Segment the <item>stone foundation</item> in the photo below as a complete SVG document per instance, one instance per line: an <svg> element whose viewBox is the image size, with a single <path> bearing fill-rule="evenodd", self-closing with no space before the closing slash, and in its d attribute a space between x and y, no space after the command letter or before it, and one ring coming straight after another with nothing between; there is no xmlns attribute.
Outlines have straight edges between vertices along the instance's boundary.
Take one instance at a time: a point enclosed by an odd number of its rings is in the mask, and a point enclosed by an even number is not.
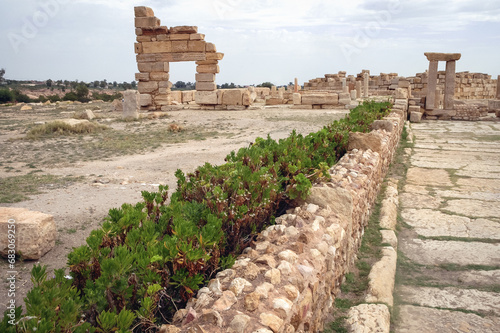
<svg viewBox="0 0 500 333"><path fill-rule="evenodd" d="M199 290L198 295L189 302L187 308L177 311L172 325L164 325L160 332L314 332L322 330L326 319L331 312L345 274L353 266L364 228L367 224L371 209L396 149L404 125L403 110L392 113L370 133L358 135L350 144L352 149L330 170L331 182L314 186L307 201L276 220L276 225L269 227L260 234L254 247L245 249L232 268L218 273L208 286ZM366 149L367 145L376 150Z"/></svg>

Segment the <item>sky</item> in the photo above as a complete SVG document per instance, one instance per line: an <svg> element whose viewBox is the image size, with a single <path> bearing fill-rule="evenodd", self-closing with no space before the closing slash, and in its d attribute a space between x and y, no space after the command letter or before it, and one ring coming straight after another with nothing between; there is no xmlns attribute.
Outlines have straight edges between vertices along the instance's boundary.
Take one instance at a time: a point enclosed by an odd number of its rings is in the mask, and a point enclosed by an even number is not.
<svg viewBox="0 0 500 333"><path fill-rule="evenodd" d="M163 26L198 25L198 32L205 34L205 40L212 43L226 56L219 63L221 72L217 76L217 83L256 84L269 81L277 85L287 84L297 78L302 83L314 78L343 71L354 75L368 68L373 76L381 73L397 73L402 76L412 76L427 69L429 64L423 52L446 52L463 54L456 66L458 72L463 71L486 73L496 78L500 73L500 1L496 0L412 0L329 0L134 0L2 0L0 4L0 67L6 70L5 78L17 80L77 80L87 82L105 79L109 81L132 81L137 70L134 49L135 35L133 6L147 6L152 8ZM170 81L195 81L195 62L178 62L170 65ZM444 69L444 63L440 63L440 69Z"/></svg>

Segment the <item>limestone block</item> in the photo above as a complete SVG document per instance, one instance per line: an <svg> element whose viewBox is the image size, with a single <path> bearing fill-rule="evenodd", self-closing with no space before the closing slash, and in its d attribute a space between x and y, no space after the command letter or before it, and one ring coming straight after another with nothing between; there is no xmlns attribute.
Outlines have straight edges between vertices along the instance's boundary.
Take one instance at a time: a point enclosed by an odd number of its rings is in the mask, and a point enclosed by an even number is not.
<svg viewBox="0 0 500 333"><path fill-rule="evenodd" d="M245 90L242 94L242 105L247 106L253 105L252 104L252 99L251 92L249 90Z"/></svg>
<svg viewBox="0 0 500 333"><path fill-rule="evenodd" d="M398 83L398 87L401 88L409 88L410 86L410 81L406 80L399 80Z"/></svg>
<svg viewBox="0 0 500 333"><path fill-rule="evenodd" d="M182 91L182 102L184 103L188 103L194 101L194 91L192 90L188 90L190 91Z"/></svg>
<svg viewBox="0 0 500 333"><path fill-rule="evenodd" d="M205 50L205 44L207 44L203 41L194 40L190 40L189 42L188 40L188 51L191 52L204 52Z"/></svg>
<svg viewBox="0 0 500 333"><path fill-rule="evenodd" d="M408 94L408 89L404 88L397 88L395 91L395 98L400 99L407 99L409 97Z"/></svg>
<svg viewBox="0 0 500 333"><path fill-rule="evenodd" d="M138 114L138 95L139 95L138 91L134 90L127 90L123 92L124 99L123 106L123 118L132 118L137 119L139 115Z"/></svg>
<svg viewBox="0 0 500 333"><path fill-rule="evenodd" d="M217 89L216 83L214 82L201 82L201 81L196 83L196 90L199 91L213 91Z"/></svg>
<svg viewBox="0 0 500 333"><path fill-rule="evenodd" d="M214 82L215 80L215 74L209 73L197 73L195 76L196 82Z"/></svg>
<svg viewBox="0 0 500 333"><path fill-rule="evenodd" d="M225 105L242 105L242 91L238 89L232 89L228 90L224 90L222 93L222 104Z"/></svg>
<svg viewBox="0 0 500 333"><path fill-rule="evenodd" d="M293 96L293 104L296 105L301 105L302 103L302 95L299 93L294 93Z"/></svg>
<svg viewBox="0 0 500 333"><path fill-rule="evenodd" d="M197 104L204 105L214 105L218 104L218 96L217 91L196 91L195 94L195 101Z"/></svg>
<svg viewBox="0 0 500 333"><path fill-rule="evenodd" d="M186 41L190 40L190 34L169 34L168 36L169 40L174 41L182 41L182 40Z"/></svg>
<svg viewBox="0 0 500 333"><path fill-rule="evenodd" d="M150 80L150 74L148 73L135 73L135 80L138 81L143 81L145 82Z"/></svg>
<svg viewBox="0 0 500 333"><path fill-rule="evenodd" d="M410 115L410 122L414 123L418 123L421 122L422 116L423 114L419 112L411 112Z"/></svg>
<svg viewBox="0 0 500 333"><path fill-rule="evenodd" d="M194 26L177 26L175 27L171 27L170 29L170 33L173 34L194 34L198 33L198 27Z"/></svg>
<svg viewBox="0 0 500 333"><path fill-rule="evenodd" d="M491 110L500 110L500 100L489 100L488 103L488 109ZM499 84L500 86L500 83Z"/></svg>
<svg viewBox="0 0 500 333"><path fill-rule="evenodd" d="M137 86L138 88L139 93L143 94L144 93L151 93L157 90L158 88L158 82L154 81L151 81L147 82L138 82Z"/></svg>
<svg viewBox="0 0 500 333"><path fill-rule="evenodd" d="M216 48L215 44L211 43L206 43L205 50L207 52L216 52Z"/></svg>
<svg viewBox="0 0 500 333"><path fill-rule="evenodd" d="M168 67L168 63L164 63L167 64L167 68L166 71L163 63L149 62L139 62L138 65L138 70L142 73L147 73L155 71L157 72L164 71L168 72Z"/></svg>
<svg viewBox="0 0 500 333"><path fill-rule="evenodd" d="M217 52L215 53L206 53L206 60L222 60L224 56L224 53Z"/></svg>
<svg viewBox="0 0 500 333"><path fill-rule="evenodd" d="M186 39L185 41L181 40L182 41L172 41L172 50L171 52L177 53L181 53L188 52L188 42Z"/></svg>
<svg viewBox="0 0 500 333"><path fill-rule="evenodd" d="M135 20L135 26L136 28L149 27L159 27L160 25L160 20L157 18L153 16L154 17L136 17Z"/></svg>
<svg viewBox="0 0 500 333"><path fill-rule="evenodd" d="M135 53L137 53L138 54L143 52L142 43L135 43L134 46Z"/></svg>
<svg viewBox="0 0 500 333"><path fill-rule="evenodd" d="M200 61L196 61L196 65L217 65L218 63L218 61L216 60L202 60Z"/></svg>
<svg viewBox="0 0 500 333"><path fill-rule="evenodd" d="M204 40L205 36L204 34L194 33L196 34L190 34L190 40ZM205 49L202 50L205 51Z"/></svg>
<svg viewBox="0 0 500 333"><path fill-rule="evenodd" d="M393 128L394 128L394 124L392 121L388 120L375 120L371 125L371 129L374 130L382 129L388 132L392 132Z"/></svg>
<svg viewBox="0 0 500 333"><path fill-rule="evenodd" d="M148 75L150 76L150 80L155 81L168 81L169 79L169 73L167 72L152 72Z"/></svg>
<svg viewBox="0 0 500 333"><path fill-rule="evenodd" d="M142 45L143 53L145 54L164 53L168 53L173 52L172 46L172 42L170 41L157 41L155 42L143 42ZM187 46L186 44L186 48L187 50Z"/></svg>
<svg viewBox="0 0 500 333"><path fill-rule="evenodd" d="M158 86L160 89L163 88L169 89L172 88L172 83L169 81L160 81L159 83L158 81Z"/></svg>
<svg viewBox="0 0 500 333"><path fill-rule="evenodd" d="M56 226L52 215L45 214L40 212L32 211L24 208L4 207L0 207L0 255L7 257L9 254L9 249L14 250L16 254L21 255L23 259L32 260L36 260L40 258L54 247L57 236ZM13 238L9 239L9 235L15 235L15 242L11 243Z"/></svg>
<svg viewBox="0 0 500 333"><path fill-rule="evenodd" d="M338 103L338 104L343 105L349 105L351 102L350 94L348 93L339 93L338 98L339 98Z"/></svg>
<svg viewBox="0 0 500 333"><path fill-rule="evenodd" d="M350 308L348 314L348 318L346 321L349 326L349 332L354 333L374 332L381 333L390 333L390 313L388 307L383 304L360 304L360 305Z"/></svg>
<svg viewBox="0 0 500 333"><path fill-rule="evenodd" d="M171 101L175 101L176 102L181 103L183 102L182 97L182 91L180 91L176 90L178 91L171 91L170 93Z"/></svg>
<svg viewBox="0 0 500 333"><path fill-rule="evenodd" d="M306 200L306 202L315 204L323 208L330 207L335 214L346 217L350 219L352 217L353 205L353 199L351 193L347 190L339 187L335 188L315 186L311 188L311 192L309 196Z"/></svg>
<svg viewBox="0 0 500 333"><path fill-rule="evenodd" d="M220 68L219 65L198 65L196 68L197 72L200 73L212 73L216 74L220 72Z"/></svg>
<svg viewBox="0 0 500 333"><path fill-rule="evenodd" d="M395 279L397 255L395 250L391 247L386 247L382 249L382 258L377 262L373 266L368 277L369 281L368 293L366 299L367 302L385 303L392 307L393 305L393 292Z"/></svg>
<svg viewBox="0 0 500 333"><path fill-rule="evenodd" d="M152 9L148 7L142 6L136 6L138 7L134 7L135 18L136 17L154 17L154 13Z"/></svg>
<svg viewBox="0 0 500 333"><path fill-rule="evenodd" d="M421 110L421 107L417 105L410 105L408 108L408 112L410 113L415 112L419 112L423 113L425 111Z"/></svg>
<svg viewBox="0 0 500 333"><path fill-rule="evenodd" d="M370 149L373 151L380 153L382 150L382 139L380 135L376 132L365 133L357 132L350 132L348 142L348 149L349 151L353 149L364 150Z"/></svg>
<svg viewBox="0 0 500 333"><path fill-rule="evenodd" d="M139 104L141 107L148 106L152 104L152 96L149 94L140 94L139 97Z"/></svg>
<svg viewBox="0 0 500 333"><path fill-rule="evenodd" d="M336 93L330 93L326 95L324 99L324 105L338 105L339 103L339 95Z"/></svg>

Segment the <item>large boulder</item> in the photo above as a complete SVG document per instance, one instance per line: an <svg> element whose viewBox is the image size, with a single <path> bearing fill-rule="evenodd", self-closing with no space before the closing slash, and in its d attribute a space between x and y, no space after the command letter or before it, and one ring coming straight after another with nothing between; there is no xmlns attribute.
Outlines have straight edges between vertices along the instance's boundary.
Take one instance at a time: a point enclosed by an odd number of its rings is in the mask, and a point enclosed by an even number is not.
<svg viewBox="0 0 500 333"><path fill-rule="evenodd" d="M16 254L27 260L38 260L55 246L57 235L56 226L52 215L30 210L24 208L0 207L0 255L6 257L9 253L9 249L14 249ZM11 238L9 243L9 235L13 235Z"/></svg>

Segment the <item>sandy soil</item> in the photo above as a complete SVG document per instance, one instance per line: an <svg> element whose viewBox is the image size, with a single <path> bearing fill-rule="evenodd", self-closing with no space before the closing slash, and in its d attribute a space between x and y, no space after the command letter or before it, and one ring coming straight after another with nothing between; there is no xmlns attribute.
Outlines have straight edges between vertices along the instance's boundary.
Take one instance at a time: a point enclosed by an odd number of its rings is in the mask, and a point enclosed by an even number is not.
<svg viewBox="0 0 500 333"><path fill-rule="evenodd" d="M36 167L39 173L61 176L81 177L76 182L59 184L43 184L43 194L30 195L30 200L14 203L0 203L0 206L21 207L54 215L59 235L55 247L37 262L18 262L16 267L18 274L16 300L19 306L31 286L29 272L34 264L48 265L49 270L65 267L66 257L72 248L83 244L90 231L98 227L110 208L117 207L124 203L135 203L141 200L141 190L154 191L159 184L168 184L171 190L175 189L176 180L174 174L177 168L189 173L203 163L222 164L225 156L233 150L249 145L255 138L269 135L275 139L286 137L293 130L305 134L315 131L336 119L343 118L348 111L344 109L322 110L302 110L285 107L256 107L242 111L214 111L184 110L168 112L169 117L128 123L119 120L120 114L112 111L109 103L51 106L35 106L29 111L19 111L20 107L0 107L0 178L26 175ZM114 156L102 158L102 150L82 150L81 154L75 154L85 142L105 140L101 134L51 139L40 139L35 142L24 140L25 132L37 122L71 117L73 112L86 109L94 110L99 122L111 127L116 136L131 133L138 135L147 135L149 131L168 133L168 126L172 123L181 124L185 130L183 135L172 141L168 137L155 149L146 143L140 152L126 151ZM2 277L7 270L6 260L0 260L0 270ZM0 291L0 299L6 299L7 290L3 285ZM4 311L5 304L0 304L0 312ZM3 187L0 192L9 191Z"/></svg>

